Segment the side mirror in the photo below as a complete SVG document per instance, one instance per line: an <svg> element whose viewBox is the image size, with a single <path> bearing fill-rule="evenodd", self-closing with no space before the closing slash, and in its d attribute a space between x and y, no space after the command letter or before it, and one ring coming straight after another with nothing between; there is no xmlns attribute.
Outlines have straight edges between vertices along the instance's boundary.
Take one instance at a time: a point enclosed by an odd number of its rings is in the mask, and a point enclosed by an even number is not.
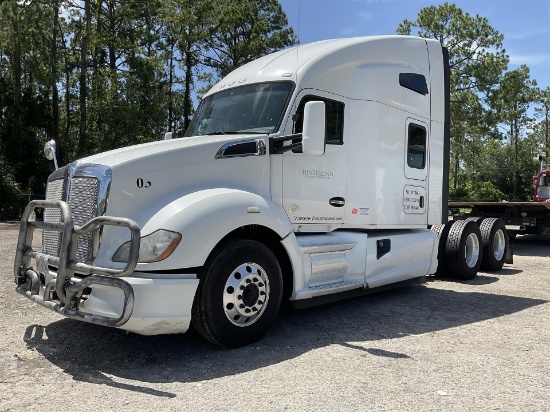
<svg viewBox="0 0 550 412"><path fill-rule="evenodd" d="M302 138L302 152L307 155L319 156L324 154L325 150L325 103L320 101L310 101L305 104L304 111L304 116Z"/></svg>
<svg viewBox="0 0 550 412"><path fill-rule="evenodd" d="M58 165L56 155L56 144L55 140L52 139L45 144L43 152L46 159L54 161L54 165L56 170L58 169Z"/></svg>
<svg viewBox="0 0 550 412"><path fill-rule="evenodd" d="M166 132L164 136L164 140L168 140L172 139L172 132Z"/></svg>

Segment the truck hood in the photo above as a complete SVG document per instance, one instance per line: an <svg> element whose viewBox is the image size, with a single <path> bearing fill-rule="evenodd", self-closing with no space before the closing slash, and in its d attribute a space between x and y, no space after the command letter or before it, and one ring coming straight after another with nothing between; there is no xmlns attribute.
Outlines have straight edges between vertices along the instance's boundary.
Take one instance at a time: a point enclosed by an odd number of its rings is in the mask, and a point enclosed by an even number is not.
<svg viewBox="0 0 550 412"><path fill-rule="evenodd" d="M175 151L185 151L189 152L190 148L216 146L218 143L220 147L229 142L252 139L256 139L263 136L255 135L227 135L205 136L198 136L165 140L125 147L97 154L81 159L81 163L95 164L99 164L112 167L128 162L134 162L140 159L154 157ZM214 158L217 148L211 157Z"/></svg>
<svg viewBox="0 0 550 412"><path fill-rule="evenodd" d="M239 148L244 147L238 143L253 142L244 145L245 149L255 148L256 140L262 140L266 146L269 140L266 135L222 135L189 137L150 143L123 148L85 158L80 161L79 165L102 165L110 168L111 178L106 211L107 215L128 217L135 220L141 226L157 211L174 201L190 193L213 188L227 188L243 190L270 198L270 155L245 155L233 152L227 156L220 156L221 149L228 146Z"/></svg>

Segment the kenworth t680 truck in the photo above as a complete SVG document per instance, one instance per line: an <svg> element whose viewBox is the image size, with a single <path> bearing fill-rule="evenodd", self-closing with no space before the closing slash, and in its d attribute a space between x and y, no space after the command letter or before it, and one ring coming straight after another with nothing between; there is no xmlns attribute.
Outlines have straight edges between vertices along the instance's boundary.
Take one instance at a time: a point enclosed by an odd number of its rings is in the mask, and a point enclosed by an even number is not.
<svg viewBox="0 0 550 412"><path fill-rule="evenodd" d="M447 223L447 187L449 144L449 69L446 51L437 41L401 36L379 36L323 41L277 52L240 67L218 83L204 96L184 137L119 149L85 158L59 168L48 178L46 201L31 201L22 218L14 269L18 293L67 317L144 334L182 333L192 325L210 342L229 347L246 345L264 336L284 300L300 307L368 292L391 285L420 280L432 274L471 280L481 267L499 271L506 257L507 239L504 223L497 219ZM31 248L34 229L43 229L41 252ZM45 208L43 223L32 218L35 208Z"/></svg>

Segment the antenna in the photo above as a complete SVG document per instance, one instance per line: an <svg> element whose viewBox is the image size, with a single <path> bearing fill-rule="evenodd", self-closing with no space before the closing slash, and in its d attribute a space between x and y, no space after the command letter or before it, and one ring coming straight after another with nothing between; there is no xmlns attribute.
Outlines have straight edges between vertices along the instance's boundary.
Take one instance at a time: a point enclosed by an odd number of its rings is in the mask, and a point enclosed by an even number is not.
<svg viewBox="0 0 550 412"><path fill-rule="evenodd" d="M294 92L298 93L298 70L299 58L300 36L300 32L301 10L301 0L299 0L298 7L298 12L297 35L298 43L296 46L296 67L295 71L296 75L295 79L296 85L296 91ZM293 124L292 125L292 130L293 134L295 132L296 122L296 112L291 115Z"/></svg>

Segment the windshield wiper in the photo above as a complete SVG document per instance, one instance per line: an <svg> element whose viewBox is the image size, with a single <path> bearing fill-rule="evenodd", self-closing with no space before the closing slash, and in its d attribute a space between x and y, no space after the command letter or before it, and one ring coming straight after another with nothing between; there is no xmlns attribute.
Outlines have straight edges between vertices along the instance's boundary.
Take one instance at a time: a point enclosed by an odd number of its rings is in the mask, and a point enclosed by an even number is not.
<svg viewBox="0 0 550 412"><path fill-rule="evenodd" d="M208 135L226 135L239 134L243 134L242 132L226 131L215 131L217 132L212 132L205 134Z"/></svg>

